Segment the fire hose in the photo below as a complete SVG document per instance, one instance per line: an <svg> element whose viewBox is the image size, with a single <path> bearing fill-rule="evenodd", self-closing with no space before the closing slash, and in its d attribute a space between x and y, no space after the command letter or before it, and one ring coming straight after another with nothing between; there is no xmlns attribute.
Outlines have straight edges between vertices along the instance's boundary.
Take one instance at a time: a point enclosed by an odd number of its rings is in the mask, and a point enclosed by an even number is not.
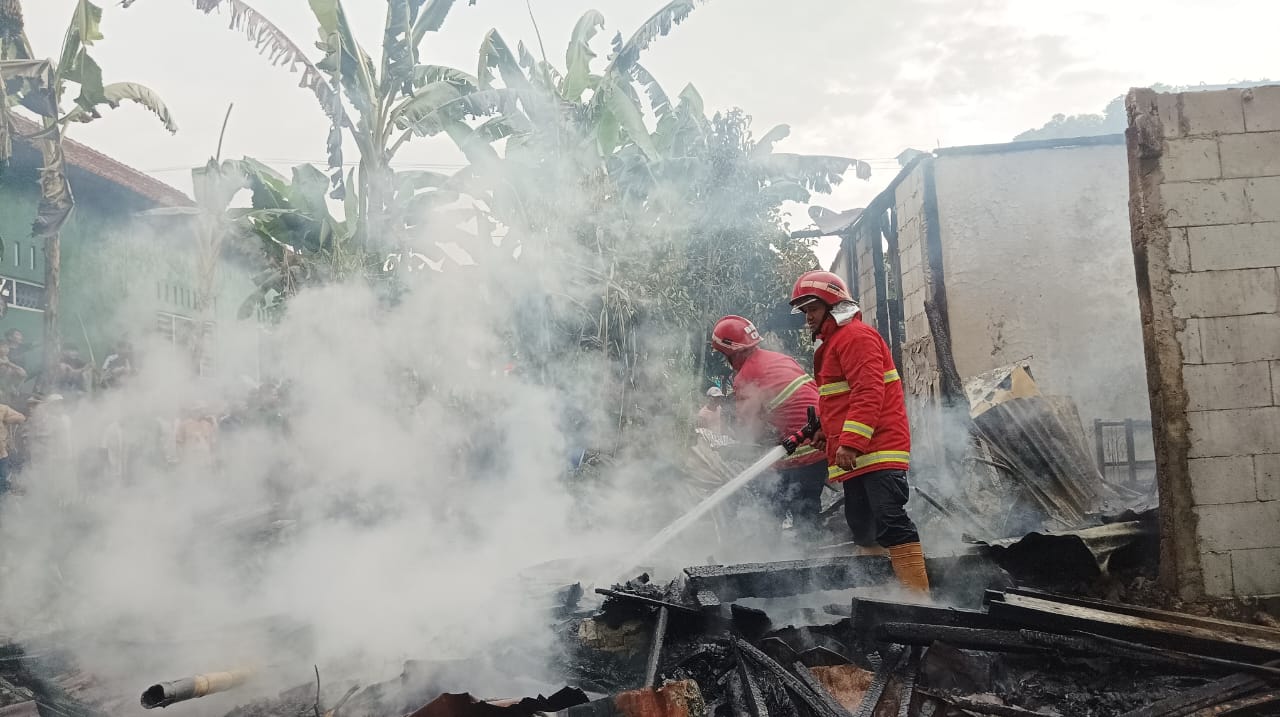
<svg viewBox="0 0 1280 717"><path fill-rule="evenodd" d="M147 709L162 708L180 702L226 691L243 684L253 674L250 670L241 669L231 671L200 674L191 677L155 684L145 690L141 697L141 706Z"/></svg>
<svg viewBox="0 0 1280 717"><path fill-rule="evenodd" d="M597 584L611 583L616 579L625 579L624 575L712 509L742 488L784 456L790 455L801 445L813 437L821 427L814 406L809 406L806 424L798 430L782 439L779 444L746 469L726 483L688 512L666 527L629 556L624 569L618 575L610 576L604 580L596 580Z"/></svg>

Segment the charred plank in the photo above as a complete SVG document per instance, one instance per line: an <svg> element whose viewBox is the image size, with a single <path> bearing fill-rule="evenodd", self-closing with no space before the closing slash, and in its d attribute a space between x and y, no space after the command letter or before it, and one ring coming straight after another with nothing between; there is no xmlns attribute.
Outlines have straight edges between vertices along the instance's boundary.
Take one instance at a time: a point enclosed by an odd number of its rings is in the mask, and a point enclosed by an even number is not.
<svg viewBox="0 0 1280 717"><path fill-rule="evenodd" d="M712 593L721 604L746 597L782 597L816 591L882 584L893 580L892 568L887 558L882 556L845 556L764 563L687 567L684 571L688 577L687 590L699 596L698 603L703 603L702 592Z"/></svg>
<svg viewBox="0 0 1280 717"><path fill-rule="evenodd" d="M1193 615L1181 612L1162 610L1136 605L1062 595L1040 590L1022 587L1005 589L1002 593L1046 600L1063 604L1102 610L1109 612L1188 626L1199 627L1223 633L1255 637L1280 642L1280 628Z"/></svg>
<svg viewBox="0 0 1280 717"><path fill-rule="evenodd" d="M1121 717L1185 717L1203 709L1210 708L1263 690L1266 686L1263 681L1250 675L1234 674L1174 696L1161 700L1139 709L1126 713ZM1270 666L1280 666L1280 661L1270 663Z"/></svg>
<svg viewBox="0 0 1280 717"><path fill-rule="evenodd" d="M666 635L669 612L668 607L662 606L657 612L650 650L646 666L646 672L643 687L648 688L654 687Z"/></svg>
<svg viewBox="0 0 1280 717"><path fill-rule="evenodd" d="M740 653L771 674L796 698L800 700L807 708L820 717L847 717L847 713L842 709L834 711L816 694L812 691L798 678L763 652L739 638L735 638L735 644Z"/></svg>
<svg viewBox="0 0 1280 717"><path fill-rule="evenodd" d="M853 598L852 604L851 630L855 637L871 636L876 626L886 623L908 623L981 629L1016 629L1016 625L1008 623L986 613L977 611L884 601L865 598Z"/></svg>
<svg viewBox="0 0 1280 717"><path fill-rule="evenodd" d="M692 615L698 614L697 610L685 605L621 590L598 588L594 591L601 595L618 600L632 602L656 608L662 608Z"/></svg>
<svg viewBox="0 0 1280 717"><path fill-rule="evenodd" d="M1048 648L1030 643L1016 630L999 630L907 623L884 623L875 629L874 636L877 641L901 645L928 646L936 642L942 642L965 649L1001 652L1034 653L1049 652Z"/></svg>
<svg viewBox="0 0 1280 717"><path fill-rule="evenodd" d="M1062 634L1082 632L1196 654L1248 662L1262 662L1280 658L1280 642L1254 637L1217 632L1201 627L1178 624L1012 594L1005 594L1002 600L989 602L988 611L999 619Z"/></svg>
<svg viewBox="0 0 1280 717"><path fill-rule="evenodd" d="M853 717L871 717L880 701L892 675L906 654L904 648L894 647L888 653L877 668L871 684Z"/></svg>

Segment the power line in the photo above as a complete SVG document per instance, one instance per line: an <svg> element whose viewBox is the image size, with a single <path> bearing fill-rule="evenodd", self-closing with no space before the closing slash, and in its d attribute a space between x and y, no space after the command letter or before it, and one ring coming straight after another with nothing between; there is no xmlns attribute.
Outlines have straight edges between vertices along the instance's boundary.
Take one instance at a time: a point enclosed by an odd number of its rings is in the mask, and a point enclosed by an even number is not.
<svg viewBox="0 0 1280 717"><path fill-rule="evenodd" d="M461 169L470 165L462 164L424 163L401 163L397 162L392 164L392 169ZM328 166L327 160L309 160L274 158L261 158L253 157L256 161L272 165L288 165L295 166L305 164ZM149 173L162 173L180 171L189 171L194 168L203 165L181 165L177 166L143 169L142 171ZM360 162L344 162L342 166L346 168L358 167Z"/></svg>
<svg viewBox="0 0 1280 717"><path fill-rule="evenodd" d="M464 168L470 165L459 163L426 163L396 162L391 166L395 169L422 169L455 170ZM328 159L274 158L253 157L253 159L266 164L287 165L294 166L306 164L328 166ZM875 169L899 169L901 165L896 158L862 158L858 160L870 165ZM201 165L179 165L175 166L143 169L145 173L167 173L181 171L185 172ZM343 162L343 168L350 168L359 166L359 162Z"/></svg>

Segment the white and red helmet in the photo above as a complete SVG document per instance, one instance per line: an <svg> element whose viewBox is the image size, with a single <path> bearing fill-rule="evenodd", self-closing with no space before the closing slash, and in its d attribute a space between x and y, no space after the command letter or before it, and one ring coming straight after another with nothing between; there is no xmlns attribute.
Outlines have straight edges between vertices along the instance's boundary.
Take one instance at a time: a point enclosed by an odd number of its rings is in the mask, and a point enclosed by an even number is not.
<svg viewBox="0 0 1280 717"><path fill-rule="evenodd" d="M843 302L852 302L853 300L843 280L837 275L831 272L820 270L814 270L805 273L799 277L794 286L790 303L793 308L793 313L800 313L804 306L816 300L824 302L828 307L833 307Z"/></svg>
<svg viewBox="0 0 1280 717"><path fill-rule="evenodd" d="M722 317L713 328L711 344L713 348L728 356L754 347L761 343L762 339L760 334L754 325L746 318L734 315Z"/></svg>

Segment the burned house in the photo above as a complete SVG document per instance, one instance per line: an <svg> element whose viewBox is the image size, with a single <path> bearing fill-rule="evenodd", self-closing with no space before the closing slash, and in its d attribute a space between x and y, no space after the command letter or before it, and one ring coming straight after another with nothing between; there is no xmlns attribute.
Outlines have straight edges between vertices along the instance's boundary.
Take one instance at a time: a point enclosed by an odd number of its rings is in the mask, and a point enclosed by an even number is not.
<svg viewBox="0 0 1280 717"><path fill-rule="evenodd" d="M1066 424L1078 423L1090 462L1106 479L1136 487L1151 482L1153 474L1149 403L1128 220L1126 164L1122 135L960 147L902 154L902 171L840 235L844 241L831 269L845 278L864 308L864 319L876 326L892 348L909 401L918 406L970 408L965 383L1006 366L1024 362L1042 394L1062 400ZM955 443L954 430L937 412L917 410L913 414L914 464L932 466L946 464L947 458L928 454L939 445Z"/></svg>

